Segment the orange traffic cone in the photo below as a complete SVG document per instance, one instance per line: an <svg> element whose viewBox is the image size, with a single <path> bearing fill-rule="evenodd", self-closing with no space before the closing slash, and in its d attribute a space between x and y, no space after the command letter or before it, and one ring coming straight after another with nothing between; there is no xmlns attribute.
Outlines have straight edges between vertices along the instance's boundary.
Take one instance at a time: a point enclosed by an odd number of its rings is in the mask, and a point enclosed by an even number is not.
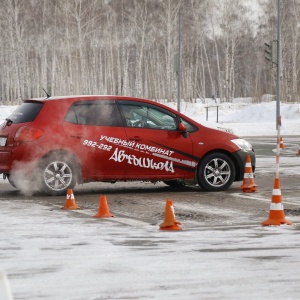
<svg viewBox="0 0 300 300"><path fill-rule="evenodd" d="M64 207L62 207L62 209L73 210L80 209L80 207L76 205L75 198L73 192L73 190L72 189L68 189L67 193L66 202Z"/></svg>
<svg viewBox="0 0 300 300"><path fill-rule="evenodd" d="M100 200L98 213L92 217L99 218L106 218L113 217L115 216L111 214L108 207L107 200L105 195L101 195Z"/></svg>
<svg viewBox="0 0 300 300"><path fill-rule="evenodd" d="M164 218L164 222L159 225L160 226L160 230L182 230L181 223L176 220L175 217L173 205L173 201L168 199L166 199L166 204Z"/></svg>
<svg viewBox="0 0 300 300"><path fill-rule="evenodd" d="M298 151L296 155L300 155L300 147L299 145Z"/></svg>
<svg viewBox="0 0 300 300"><path fill-rule="evenodd" d="M257 188L257 186L254 181L254 178L252 168L250 155L247 155L246 160L245 166L244 177L243 182L240 188L243 192L248 192L248 193L257 191L256 186Z"/></svg>
<svg viewBox="0 0 300 300"><path fill-rule="evenodd" d="M272 194L272 198L269 215L269 218L263 222L262 221L262 225L266 226L273 225L278 225L285 224L290 225L293 223L285 218L283 206L282 201L279 178L275 178L273 191Z"/></svg>
<svg viewBox="0 0 300 300"><path fill-rule="evenodd" d="M285 146L283 142L282 137L280 137L280 147L281 149L285 148Z"/></svg>

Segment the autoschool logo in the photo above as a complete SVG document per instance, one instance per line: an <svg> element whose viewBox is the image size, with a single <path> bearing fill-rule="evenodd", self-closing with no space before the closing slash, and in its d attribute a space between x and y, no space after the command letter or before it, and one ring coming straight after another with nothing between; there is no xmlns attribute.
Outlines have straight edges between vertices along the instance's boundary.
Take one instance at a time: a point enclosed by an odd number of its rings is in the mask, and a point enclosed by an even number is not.
<svg viewBox="0 0 300 300"><path fill-rule="evenodd" d="M102 151L113 152L109 159L118 162L122 162L126 160L127 164L147 169L160 170L164 170L167 172L175 173L174 168L174 163L176 169L180 165L187 166L188 170L194 171L194 169L197 164L197 162L193 160L177 157L177 152L173 149L167 149L163 147L159 147L152 145L142 143L138 143L124 139L111 136L101 135L99 139L100 143L96 141L86 139L82 142L84 146L98 149ZM129 151L125 150L120 150L119 147L129 149ZM134 151L140 154L135 155L131 153ZM130 154L127 152L131 152Z"/></svg>
<svg viewBox="0 0 300 300"><path fill-rule="evenodd" d="M119 148L116 148L109 160L113 160L117 162L123 162L124 160L129 164L143 168L158 170L164 170L168 172L174 173L173 162L168 160L164 162L155 162L152 158L140 157L135 156L137 155L130 154L126 154L124 150L119 150Z"/></svg>

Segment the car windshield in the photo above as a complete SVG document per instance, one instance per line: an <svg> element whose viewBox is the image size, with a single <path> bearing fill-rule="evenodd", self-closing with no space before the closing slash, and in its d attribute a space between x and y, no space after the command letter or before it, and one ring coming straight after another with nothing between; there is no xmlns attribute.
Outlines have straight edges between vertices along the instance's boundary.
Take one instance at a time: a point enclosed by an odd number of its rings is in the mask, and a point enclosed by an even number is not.
<svg viewBox="0 0 300 300"><path fill-rule="evenodd" d="M27 103L23 103L18 107L16 109L9 118L14 124L19 123L32 122L36 117L40 111L43 105L43 103L37 102L25 102Z"/></svg>

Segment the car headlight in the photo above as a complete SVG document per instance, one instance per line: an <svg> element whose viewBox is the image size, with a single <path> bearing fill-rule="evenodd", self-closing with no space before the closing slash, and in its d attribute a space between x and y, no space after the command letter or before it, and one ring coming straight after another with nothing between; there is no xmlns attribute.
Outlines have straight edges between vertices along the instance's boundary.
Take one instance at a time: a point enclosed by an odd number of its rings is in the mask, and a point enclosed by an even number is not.
<svg viewBox="0 0 300 300"><path fill-rule="evenodd" d="M247 151L252 151L252 146L249 142L244 139L234 139L230 141L232 142L242 150Z"/></svg>

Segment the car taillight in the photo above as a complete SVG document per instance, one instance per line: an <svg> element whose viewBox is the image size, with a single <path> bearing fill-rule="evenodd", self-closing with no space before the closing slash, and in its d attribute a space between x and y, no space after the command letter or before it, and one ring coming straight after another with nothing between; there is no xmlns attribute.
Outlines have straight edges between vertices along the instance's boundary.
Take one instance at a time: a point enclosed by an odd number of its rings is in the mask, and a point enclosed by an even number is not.
<svg viewBox="0 0 300 300"><path fill-rule="evenodd" d="M38 129L31 127L21 127L16 133L14 140L17 142L31 142L37 139L44 134L44 132Z"/></svg>

